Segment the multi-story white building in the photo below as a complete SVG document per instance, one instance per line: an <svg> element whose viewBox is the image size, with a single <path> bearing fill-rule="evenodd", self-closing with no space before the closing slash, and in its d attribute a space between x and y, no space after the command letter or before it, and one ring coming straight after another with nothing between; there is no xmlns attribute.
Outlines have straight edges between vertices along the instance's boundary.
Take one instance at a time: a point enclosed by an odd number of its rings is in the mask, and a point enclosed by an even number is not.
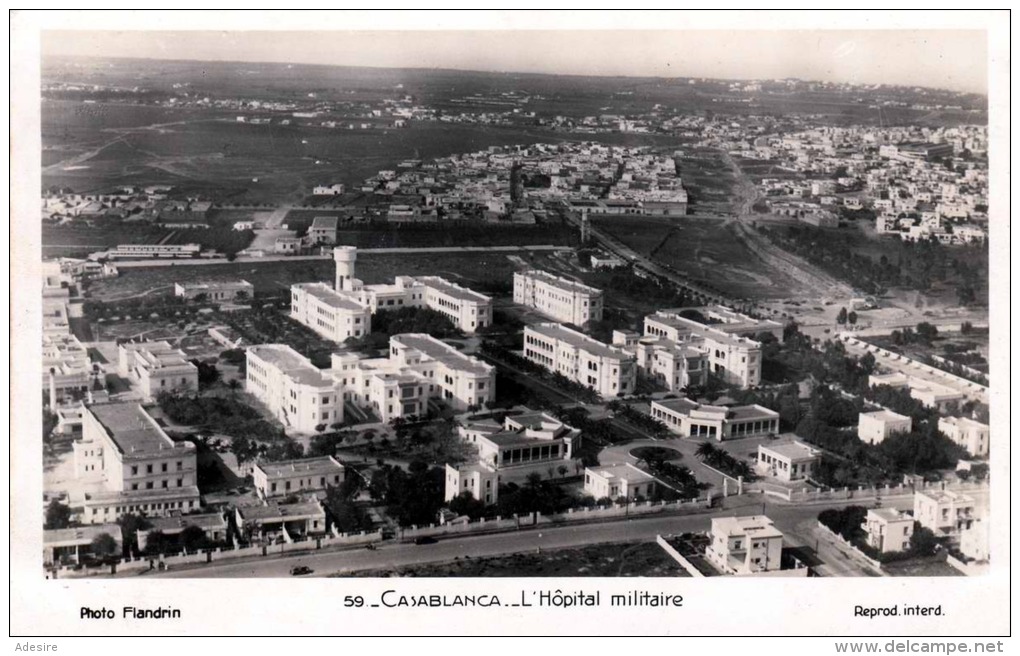
<svg viewBox="0 0 1020 656"><path fill-rule="evenodd" d="M872 445L880 443L892 434L910 432L912 428L912 418L887 410L883 409L870 412L861 412L859 415L858 436L862 441Z"/></svg>
<svg viewBox="0 0 1020 656"><path fill-rule="evenodd" d="M950 490L927 490L915 492L913 517L920 524L934 532L937 537L958 537L961 532L971 529L982 517L984 510L973 496Z"/></svg>
<svg viewBox="0 0 1020 656"><path fill-rule="evenodd" d="M356 277L357 248L349 246L341 246L333 249L336 269L334 289L323 283L305 283L292 286L292 318L312 328L327 338L340 342L352 337L358 337L370 332L370 316L380 310L392 310L408 307L430 308L446 316L455 326L469 334L492 324L492 305L491 298L436 276L397 276L392 284L378 284L366 285Z"/></svg>
<svg viewBox="0 0 1020 656"><path fill-rule="evenodd" d="M477 462L462 466L446 466L446 500L469 490L477 498L494 504L498 497L498 485L510 483L523 484L531 474L537 474L546 479L556 479L575 475L581 470L581 460L575 456L581 440L580 430L565 424L551 415L522 408L505 416L501 424L490 418L468 421L457 427L461 438L475 447L478 452Z"/></svg>
<svg viewBox="0 0 1020 656"><path fill-rule="evenodd" d="M460 412L471 407L480 407L495 398L495 368L473 357L465 355L455 348L425 334L408 333L391 336L389 356L384 358L361 358L353 353L337 353L332 355L332 366L329 375L340 384L344 397L357 405L374 409L383 422L400 417L425 415L428 399L439 398Z"/></svg>
<svg viewBox="0 0 1020 656"><path fill-rule="evenodd" d="M865 521L862 526L866 534L867 544L883 553L906 551L910 548L910 544L914 528L914 519L911 515L893 508L868 509Z"/></svg>
<svg viewBox="0 0 1020 656"><path fill-rule="evenodd" d="M990 430L988 425L979 422L965 417L944 417L939 419L938 426L939 430L955 443L964 448L974 457L987 457L989 452Z"/></svg>
<svg viewBox="0 0 1020 656"><path fill-rule="evenodd" d="M783 534L774 527L772 520L763 515L752 516L713 518L711 522L710 543L705 552L706 558L721 571L728 574L744 575L777 570L781 569Z"/></svg>
<svg viewBox="0 0 1020 656"><path fill-rule="evenodd" d="M84 409L82 439L73 443L75 476L84 489L90 489L82 499L72 499L72 503L83 508L82 521L89 524L112 522L124 514L135 513L156 516L196 510L201 505L197 483L196 448L191 442L171 440L156 421L137 403L113 403L89 406Z"/></svg>
<svg viewBox="0 0 1020 656"><path fill-rule="evenodd" d="M614 500L620 498L633 499L642 498L646 499L652 496L656 487L656 481L655 477L629 463L623 463L585 469L584 491L597 499L609 498Z"/></svg>
<svg viewBox="0 0 1020 656"><path fill-rule="evenodd" d="M371 332L371 312L370 308L335 291L324 283L300 283L291 286L291 317L327 339L337 342L343 342L350 338L359 338Z"/></svg>
<svg viewBox="0 0 1020 656"><path fill-rule="evenodd" d="M85 347L72 334L44 334L42 347L43 363L42 388L48 392L50 408L55 408L61 404L85 397L88 391L96 387L105 389L105 372L101 365L92 362Z"/></svg>
<svg viewBox="0 0 1020 656"><path fill-rule="evenodd" d="M338 486L344 481L344 466L331 456L317 457L255 464L252 474L255 488L261 498L266 499L274 497L323 492L330 486Z"/></svg>
<svg viewBox="0 0 1020 656"><path fill-rule="evenodd" d="M239 298L250 299L254 296L254 287L251 283L244 280L204 283L175 283L175 295L190 300L194 300L198 298L214 302L235 300Z"/></svg>
<svg viewBox="0 0 1020 656"><path fill-rule="evenodd" d="M595 288L539 270L529 270L514 273L513 288L513 298L514 302L534 309L557 321L582 327L591 321L601 321L603 316L603 292Z"/></svg>
<svg viewBox="0 0 1020 656"><path fill-rule="evenodd" d="M198 369L183 351L175 348L165 341L155 342L132 342L121 344L118 349L118 373L123 377L135 382L144 398L149 401L162 392L193 390L198 390Z"/></svg>
<svg viewBox="0 0 1020 656"><path fill-rule="evenodd" d="M685 437L706 437L717 441L774 435L779 433L779 413L758 405L736 406L730 407L701 404L685 398L677 398L651 401L650 415L664 424L673 432Z"/></svg>
<svg viewBox="0 0 1020 656"><path fill-rule="evenodd" d="M343 394L332 377L312 364L309 360L286 345L260 345L249 347L246 351L247 359L245 389L263 403L278 420L288 429L303 433L315 432L317 426L342 422L344 415Z"/></svg>
<svg viewBox="0 0 1020 656"><path fill-rule="evenodd" d="M620 347L635 355L637 366L648 376L672 391L677 391L706 384L709 368L708 355L707 351L692 344L677 344L667 339L655 337L643 337L634 331L624 330L613 330L613 345Z"/></svg>
<svg viewBox="0 0 1020 656"><path fill-rule="evenodd" d="M692 345L707 353L710 372L718 376L727 383L739 385L744 388L758 386L761 378L761 343L740 335L752 329L743 324L705 324L691 317L696 315L696 309L686 310L672 310L660 311L645 318L644 327L645 336L665 339L680 345Z"/></svg>
<svg viewBox="0 0 1020 656"><path fill-rule="evenodd" d="M585 386L606 397L633 394L636 382L637 367L634 355L621 348L607 345L577 331L555 323L544 323L525 327L524 335L524 354L527 359Z"/></svg>

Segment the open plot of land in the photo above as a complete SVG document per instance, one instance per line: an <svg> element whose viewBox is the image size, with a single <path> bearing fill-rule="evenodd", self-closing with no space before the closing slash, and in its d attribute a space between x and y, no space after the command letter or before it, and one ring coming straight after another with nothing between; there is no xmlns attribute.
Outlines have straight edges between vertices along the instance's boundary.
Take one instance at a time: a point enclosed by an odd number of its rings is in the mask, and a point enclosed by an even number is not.
<svg viewBox="0 0 1020 656"><path fill-rule="evenodd" d="M706 283L732 296L740 298L782 298L809 292L782 270L772 266L760 259L743 241L730 222L716 219L639 217L603 217L593 220L597 226L639 253L676 270L695 281Z"/></svg>
<svg viewBox="0 0 1020 656"><path fill-rule="evenodd" d="M684 186L688 193L689 207L691 212L697 214L714 214L731 215L735 210L731 202L732 190L737 180L717 150L697 149L689 151L684 150L684 155L677 160Z"/></svg>
<svg viewBox="0 0 1020 656"><path fill-rule="evenodd" d="M484 558L466 558L447 563L401 567L395 570L380 570L359 572L356 576L363 577L396 576L435 577L539 577L580 576L591 577L624 576L684 577L689 575L656 544L652 543L613 544Z"/></svg>

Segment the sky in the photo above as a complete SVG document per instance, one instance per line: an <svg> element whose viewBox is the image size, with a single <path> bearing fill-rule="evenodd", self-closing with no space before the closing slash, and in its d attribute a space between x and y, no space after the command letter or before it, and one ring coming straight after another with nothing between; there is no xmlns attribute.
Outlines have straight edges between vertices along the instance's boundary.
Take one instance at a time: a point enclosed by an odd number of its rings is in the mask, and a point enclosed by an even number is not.
<svg viewBox="0 0 1020 656"><path fill-rule="evenodd" d="M785 31L685 30L593 30L355 31L43 31L42 56L85 56L294 63L405 68L443 68L482 71L621 76L701 77L731 79L764 79L793 77L807 80L921 86L987 94L987 42L984 30L813 30Z"/></svg>

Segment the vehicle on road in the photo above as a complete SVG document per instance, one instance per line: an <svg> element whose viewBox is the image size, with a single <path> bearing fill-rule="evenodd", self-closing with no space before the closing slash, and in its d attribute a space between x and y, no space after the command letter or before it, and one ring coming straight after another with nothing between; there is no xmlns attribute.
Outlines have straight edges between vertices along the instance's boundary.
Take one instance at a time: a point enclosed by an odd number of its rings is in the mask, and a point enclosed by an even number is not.
<svg viewBox="0 0 1020 656"><path fill-rule="evenodd" d="M295 576L299 576L311 574L313 571L310 567L302 565L300 566L295 566L290 569L290 575Z"/></svg>
<svg viewBox="0 0 1020 656"><path fill-rule="evenodd" d="M425 545L434 544L438 541L434 537L428 536L422 536L414 539L414 545Z"/></svg>

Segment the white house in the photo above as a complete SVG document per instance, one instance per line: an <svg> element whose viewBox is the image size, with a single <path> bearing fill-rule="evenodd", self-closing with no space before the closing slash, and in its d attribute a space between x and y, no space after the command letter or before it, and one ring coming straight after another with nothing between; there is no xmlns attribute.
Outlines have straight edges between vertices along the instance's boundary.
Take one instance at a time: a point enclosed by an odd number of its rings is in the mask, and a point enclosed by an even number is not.
<svg viewBox="0 0 1020 656"><path fill-rule="evenodd" d="M887 410L883 409L875 411L859 413L858 436L863 442L874 445L880 443L892 434L909 432L912 428L912 418Z"/></svg>

